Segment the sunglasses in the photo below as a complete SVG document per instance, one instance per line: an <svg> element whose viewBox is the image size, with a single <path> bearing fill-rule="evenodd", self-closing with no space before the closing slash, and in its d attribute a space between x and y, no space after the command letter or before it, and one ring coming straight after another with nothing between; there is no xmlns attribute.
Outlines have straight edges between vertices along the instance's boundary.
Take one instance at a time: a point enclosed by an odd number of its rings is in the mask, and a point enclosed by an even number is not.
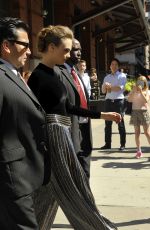
<svg viewBox="0 0 150 230"><path fill-rule="evenodd" d="M9 40L7 41L11 42L24 46L27 50L29 47L29 43L15 40Z"/></svg>

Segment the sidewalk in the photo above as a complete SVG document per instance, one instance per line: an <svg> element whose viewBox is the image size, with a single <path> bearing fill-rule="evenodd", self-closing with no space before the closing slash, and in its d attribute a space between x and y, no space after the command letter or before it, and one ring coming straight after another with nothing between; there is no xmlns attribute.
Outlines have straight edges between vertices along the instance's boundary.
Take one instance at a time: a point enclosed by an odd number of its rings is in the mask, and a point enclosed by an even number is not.
<svg viewBox="0 0 150 230"><path fill-rule="evenodd" d="M91 187L98 207L100 211L117 225L120 230L150 230L150 161L148 161L148 157L150 157L150 148L148 143L144 134L141 135L141 141L143 148L144 157L140 159L134 158L136 150L135 151L134 131L133 127L129 125L129 116L125 114L125 120L127 135L126 151L120 153L118 149L120 147L118 129L117 125L113 123L112 148L110 151L106 150L100 151L100 147L104 145L104 120L92 120L93 140L93 147L91 167ZM56 230L60 229L63 230L72 229L61 209L59 209L52 230Z"/></svg>

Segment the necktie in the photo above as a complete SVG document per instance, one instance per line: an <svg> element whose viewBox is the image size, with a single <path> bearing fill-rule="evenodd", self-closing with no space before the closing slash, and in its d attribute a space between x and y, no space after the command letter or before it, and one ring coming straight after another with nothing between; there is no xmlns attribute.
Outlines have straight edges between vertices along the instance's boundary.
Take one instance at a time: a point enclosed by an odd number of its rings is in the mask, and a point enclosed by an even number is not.
<svg viewBox="0 0 150 230"><path fill-rule="evenodd" d="M79 80L77 75L74 69L72 67L71 72L71 73L73 77L75 83L80 97L80 106L83 108L87 108L87 101L84 93Z"/></svg>

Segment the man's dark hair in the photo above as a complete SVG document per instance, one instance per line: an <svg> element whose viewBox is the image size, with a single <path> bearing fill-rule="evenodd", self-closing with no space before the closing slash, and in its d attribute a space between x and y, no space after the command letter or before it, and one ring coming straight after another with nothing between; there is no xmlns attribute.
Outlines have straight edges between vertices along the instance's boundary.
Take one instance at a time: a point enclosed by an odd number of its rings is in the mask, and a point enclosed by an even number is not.
<svg viewBox="0 0 150 230"><path fill-rule="evenodd" d="M2 44L3 40L16 40L17 38L17 34L16 30L18 29L22 29L28 33L29 28L27 24L18 18L6 17L2 18L0 18L0 45Z"/></svg>
<svg viewBox="0 0 150 230"><path fill-rule="evenodd" d="M81 63L85 63L86 65L86 61L82 59L78 62Z"/></svg>
<svg viewBox="0 0 150 230"><path fill-rule="evenodd" d="M119 64L117 65L120 66L120 62L117 58L113 58L111 61L111 64L114 60L115 61Z"/></svg>

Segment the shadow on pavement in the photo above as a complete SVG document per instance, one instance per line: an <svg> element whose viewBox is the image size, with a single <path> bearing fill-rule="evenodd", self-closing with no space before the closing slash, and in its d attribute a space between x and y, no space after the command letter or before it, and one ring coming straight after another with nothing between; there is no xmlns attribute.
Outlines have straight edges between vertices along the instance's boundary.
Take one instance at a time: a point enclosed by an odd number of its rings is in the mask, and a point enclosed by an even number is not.
<svg viewBox="0 0 150 230"><path fill-rule="evenodd" d="M69 224L53 224L52 228L56 228L61 229L61 228L66 229L72 229L72 226Z"/></svg>
<svg viewBox="0 0 150 230"><path fill-rule="evenodd" d="M149 164L146 160L146 162L141 161L143 162L138 162L140 161L132 163L128 163L120 162L122 163L118 162L112 162L106 163L101 166L104 168L128 168L132 169L137 170L145 168L146 169L150 169L150 161Z"/></svg>
<svg viewBox="0 0 150 230"><path fill-rule="evenodd" d="M119 148L112 148L107 150L106 148L106 150L102 150L99 148L94 148L92 149L93 151L98 150L98 153L108 153L106 154L115 153L136 153L136 147L132 147L128 148L125 148L125 150L121 151L120 152ZM142 152L145 153L150 153L150 147L140 147L142 148Z"/></svg>
<svg viewBox="0 0 150 230"><path fill-rule="evenodd" d="M105 160L120 160L125 159L126 160L131 159L135 159L135 157L123 157L125 156L115 157L114 155L114 157L110 155L106 156L96 156L92 157L92 159L90 160L95 161L102 159Z"/></svg>
<svg viewBox="0 0 150 230"><path fill-rule="evenodd" d="M119 227L128 226L135 225L146 224L150 224L150 218L146 219L143 219L130 221L121 223L116 223L116 226Z"/></svg>
<svg viewBox="0 0 150 230"><path fill-rule="evenodd" d="M101 153L99 152L106 153L113 153L117 152L115 153L120 152L120 153L127 152L135 152L136 151L134 146L132 149L132 147L128 148L126 148L122 151L119 150L119 146L118 148L114 148L103 150L100 149L100 147L99 148L95 148L91 149L94 151L95 150L100 150L97 152ZM143 147L144 150L146 147Z"/></svg>
<svg viewBox="0 0 150 230"><path fill-rule="evenodd" d="M126 132L126 135L131 135L135 134L135 132ZM119 132L112 132L112 134L118 134L119 136ZM141 134L144 134L144 132L141 132Z"/></svg>
<svg viewBox="0 0 150 230"><path fill-rule="evenodd" d="M150 218L146 219L136 220L120 223L115 223L117 227L121 227L134 225L138 225L143 224L141 225L146 224L150 224ZM67 224L53 224L52 228L56 228L61 229L61 228L66 229L72 229L71 225Z"/></svg>

